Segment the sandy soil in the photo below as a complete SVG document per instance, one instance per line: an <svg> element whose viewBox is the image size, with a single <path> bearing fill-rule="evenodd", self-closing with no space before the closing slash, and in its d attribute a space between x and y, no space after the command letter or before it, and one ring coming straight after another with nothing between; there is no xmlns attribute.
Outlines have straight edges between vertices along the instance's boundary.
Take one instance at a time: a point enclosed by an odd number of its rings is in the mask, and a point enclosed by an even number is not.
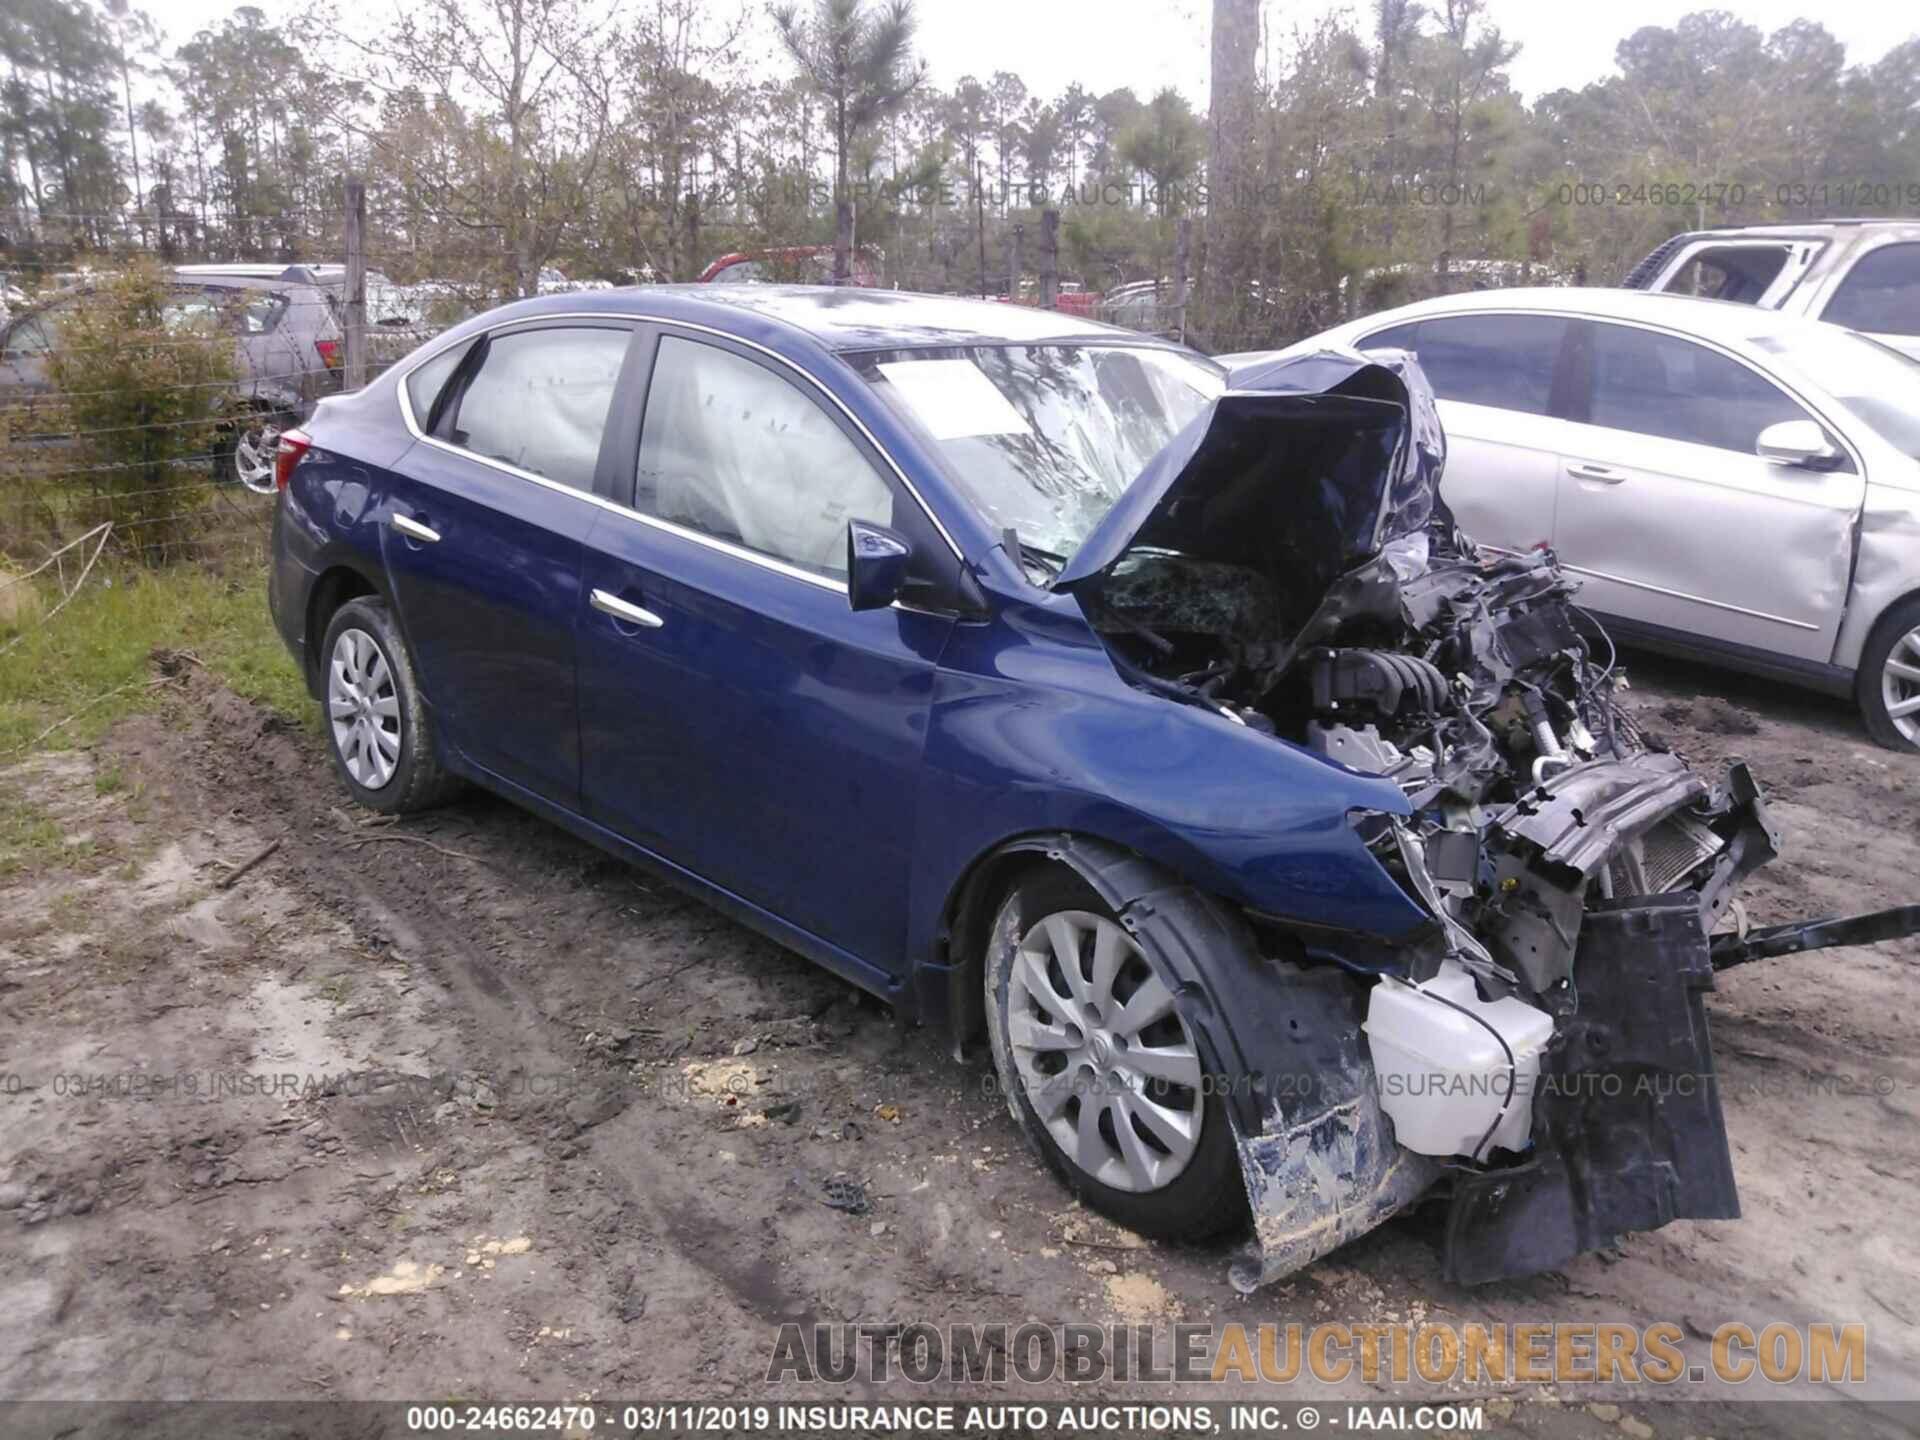
<svg viewBox="0 0 1920 1440"><path fill-rule="evenodd" d="M1746 1218L1673 1226L1534 1280L1468 1291L1439 1280L1436 1212L1407 1215L1294 1280L1243 1300L1225 1282L1231 1250L1151 1247L1072 1206L1021 1146L978 1045L961 1061L822 971L505 804L482 796L396 826L348 813L315 740L198 676L92 751L43 756L0 773L0 790L53 818L67 846L0 884L0 1397L748 1398L760 1396L777 1327L787 1320L1072 1321L1680 1320L1698 1340L1723 1319L1867 1322L1870 1381L1848 1401L1726 1412L1716 1397L1650 1403L1626 1391L1508 1385L1489 1392L1503 1429L1539 1435L1895 1434L1872 1400L1920 1395L1920 1073L1912 942L1757 965L1726 976L1711 1003ZM1792 849L1745 892L1755 922L1920 899L1919 762L1872 748L1841 704L1633 656L1630 701L1642 723L1706 766L1744 755L1770 791ZM1284 1399L1389 1397L1360 1381L1294 1388ZM865 1214L824 1204L846 1181L864 1191ZM232 868L277 840L277 850L229 886Z"/></svg>

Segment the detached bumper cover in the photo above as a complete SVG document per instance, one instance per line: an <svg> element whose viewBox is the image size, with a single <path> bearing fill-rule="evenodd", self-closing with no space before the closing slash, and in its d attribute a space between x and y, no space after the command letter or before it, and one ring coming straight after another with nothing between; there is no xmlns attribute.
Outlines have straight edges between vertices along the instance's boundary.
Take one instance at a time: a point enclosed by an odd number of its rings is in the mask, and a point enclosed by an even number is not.
<svg viewBox="0 0 1920 1440"><path fill-rule="evenodd" d="M1448 1222L1444 1269L1448 1279L1471 1284L1541 1272L1634 1231L1657 1229L1676 1219L1734 1219L1740 1212L1705 1014L1704 995L1714 987L1712 959L1695 894L1683 893L1590 905L1581 935L1577 973L1583 980L1578 1014L1563 1022L1544 1064L1533 1107L1534 1150L1518 1167L1457 1178Z"/></svg>

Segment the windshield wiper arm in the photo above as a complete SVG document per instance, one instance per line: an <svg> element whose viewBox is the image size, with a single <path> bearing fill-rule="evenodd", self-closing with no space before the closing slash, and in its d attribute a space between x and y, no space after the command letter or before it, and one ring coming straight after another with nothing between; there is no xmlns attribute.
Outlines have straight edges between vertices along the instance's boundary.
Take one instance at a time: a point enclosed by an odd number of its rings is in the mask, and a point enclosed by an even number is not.
<svg viewBox="0 0 1920 1440"><path fill-rule="evenodd" d="M1064 567L1068 557L1032 544L1021 539L1015 527L1009 526L1002 531L1002 543L1010 555L1022 561L1033 560L1056 576Z"/></svg>

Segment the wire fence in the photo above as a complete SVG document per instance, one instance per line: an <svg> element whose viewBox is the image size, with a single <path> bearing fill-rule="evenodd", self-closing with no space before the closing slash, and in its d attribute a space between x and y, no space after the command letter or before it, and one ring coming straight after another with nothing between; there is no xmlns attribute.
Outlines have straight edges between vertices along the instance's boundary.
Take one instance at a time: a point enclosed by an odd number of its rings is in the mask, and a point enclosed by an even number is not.
<svg viewBox="0 0 1920 1440"><path fill-rule="evenodd" d="M125 320L127 265L95 257L86 266L0 268L0 558L0 655L16 643L25 626L51 621L91 577L96 582L118 565L159 566L191 562L221 569L265 560L274 501L272 465L280 431L307 419L318 402L345 389L345 284L277 280L285 265L279 258L232 262L260 267L264 274L213 274L205 266L161 266L156 276L165 300L140 323ZM494 303L495 297L442 282L406 292L381 280L368 285L367 377L376 376L459 318Z"/></svg>

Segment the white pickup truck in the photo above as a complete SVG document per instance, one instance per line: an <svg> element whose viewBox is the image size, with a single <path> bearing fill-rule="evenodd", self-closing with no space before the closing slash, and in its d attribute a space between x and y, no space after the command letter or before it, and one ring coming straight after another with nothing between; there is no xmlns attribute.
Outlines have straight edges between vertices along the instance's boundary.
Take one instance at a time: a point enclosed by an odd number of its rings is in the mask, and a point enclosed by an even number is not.
<svg viewBox="0 0 1920 1440"><path fill-rule="evenodd" d="M1920 221L1862 219L1730 228L1689 232L1672 237L1639 262L1621 283L1625 288L1686 294L1750 304L1843 325L1920 359Z"/></svg>

